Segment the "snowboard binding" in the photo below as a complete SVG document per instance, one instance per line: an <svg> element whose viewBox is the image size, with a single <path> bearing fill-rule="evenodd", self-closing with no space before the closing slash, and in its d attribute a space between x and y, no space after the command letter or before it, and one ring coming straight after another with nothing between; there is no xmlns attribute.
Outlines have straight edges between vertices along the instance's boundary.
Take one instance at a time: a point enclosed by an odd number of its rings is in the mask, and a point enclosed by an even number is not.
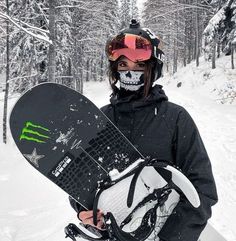
<svg viewBox="0 0 236 241"><path fill-rule="evenodd" d="M184 194L188 201L196 208L201 204L197 192L190 181L177 169L167 164L166 162L146 159L138 162L128 169L117 175L110 175L110 180L107 180L99 184L94 200L93 209L93 221L96 226L97 224L97 212L98 208L104 212L104 218L105 230L100 230L90 225L85 225L81 224L77 226L74 224L69 224L65 229L66 236L75 241L77 237L89 240L93 240L128 241L144 241L152 235L156 225L158 212L168 200L174 191ZM106 202L107 198L112 196L115 200L113 193L118 190L118 195L122 197L127 196L127 199L122 198L117 202L121 203L120 207L113 207ZM160 182L160 176L164 181L164 185L162 187L158 187L157 182ZM136 227L132 227L135 219L138 220L135 225ZM157 180L155 177L155 173L159 174ZM121 188L123 192L123 196L120 192ZM123 211L123 215L119 214ZM113 204L115 202L109 202Z"/></svg>

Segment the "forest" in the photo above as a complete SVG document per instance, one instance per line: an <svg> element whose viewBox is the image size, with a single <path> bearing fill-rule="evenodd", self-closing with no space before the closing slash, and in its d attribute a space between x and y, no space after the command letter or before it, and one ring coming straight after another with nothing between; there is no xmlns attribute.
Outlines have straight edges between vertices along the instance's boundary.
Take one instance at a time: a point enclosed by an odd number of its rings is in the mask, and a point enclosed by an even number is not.
<svg viewBox="0 0 236 241"><path fill-rule="evenodd" d="M90 81L102 81L107 79L107 61L104 50L107 39L129 25L130 20L134 18L140 21L142 26L149 28L161 39L161 43L165 56L163 73L175 74L179 68L185 66L194 61L199 67L199 57L204 56L205 61L210 62L213 69L217 68L216 59L223 55L230 55L231 69L235 69L234 56L236 45L236 0L170 0L166 1L148 0L142 2L134 0L97 0L93 1L85 0L30 0L0 0L0 91L4 92L3 137L5 143L6 141L7 103L12 94L23 92L36 84L49 81L64 84L83 93L83 83ZM233 90L236 97L236 85Z"/></svg>

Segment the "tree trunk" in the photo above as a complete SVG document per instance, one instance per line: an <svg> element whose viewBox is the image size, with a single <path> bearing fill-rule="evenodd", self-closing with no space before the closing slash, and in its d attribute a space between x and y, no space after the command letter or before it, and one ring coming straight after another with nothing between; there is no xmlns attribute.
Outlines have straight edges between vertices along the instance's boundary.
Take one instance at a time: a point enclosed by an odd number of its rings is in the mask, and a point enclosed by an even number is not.
<svg viewBox="0 0 236 241"><path fill-rule="evenodd" d="M220 56L220 45L221 47L219 40L217 43L217 58L221 57Z"/></svg>
<svg viewBox="0 0 236 241"><path fill-rule="evenodd" d="M68 58L68 64L67 75L67 79L66 77L67 81L66 81L69 85L69 87L73 87L73 80L72 67L72 63L70 62L72 62L71 58Z"/></svg>
<svg viewBox="0 0 236 241"><path fill-rule="evenodd" d="M97 75L97 66L96 61L93 65L93 77L94 81L97 81L98 80Z"/></svg>
<svg viewBox="0 0 236 241"><path fill-rule="evenodd" d="M87 83L90 79L90 74L89 76L90 70L90 64L89 59L87 59L86 64L86 81Z"/></svg>
<svg viewBox="0 0 236 241"><path fill-rule="evenodd" d="M7 144L7 113L9 88L9 83L10 67L10 63L9 53L10 55L9 48L9 22L7 19L6 26L6 82L5 87L4 104L3 121L3 143ZM9 17L9 4L8 0L6 0L6 4L7 14Z"/></svg>
<svg viewBox="0 0 236 241"><path fill-rule="evenodd" d="M103 81L104 71L103 67L104 69L104 56L102 53L101 58L100 62L101 60L100 65L100 69L101 67L100 74L100 81Z"/></svg>
<svg viewBox="0 0 236 241"><path fill-rule="evenodd" d="M184 49L183 64L185 68L187 64L187 29L186 24L187 24L185 20L185 24L184 39Z"/></svg>
<svg viewBox="0 0 236 241"><path fill-rule="evenodd" d="M188 50L188 56L187 63L190 64L191 63L192 55L191 54L192 52L191 43L189 39Z"/></svg>
<svg viewBox="0 0 236 241"><path fill-rule="evenodd" d="M195 46L196 52L195 50L196 54L196 65L198 68L199 64L199 51L200 53L199 48L199 36L200 38L199 33L199 11L196 7L196 20L195 18L196 24L196 41ZM196 0L196 5L198 4L198 0Z"/></svg>
<svg viewBox="0 0 236 241"><path fill-rule="evenodd" d="M82 78L78 81L80 81L80 93L83 94L83 83L84 83ZM83 71L83 70L82 69L82 71Z"/></svg>
<svg viewBox="0 0 236 241"><path fill-rule="evenodd" d="M177 72L178 58L178 45L179 29L179 25L178 21L179 17L179 13L177 12L175 15L176 27L176 31L174 35L174 51L173 66L173 74Z"/></svg>
<svg viewBox="0 0 236 241"><path fill-rule="evenodd" d="M190 64L192 59L192 54L193 56L192 51L192 40L193 36L192 29L189 29L187 40L188 40L187 49L188 54L187 59L187 64Z"/></svg>
<svg viewBox="0 0 236 241"><path fill-rule="evenodd" d="M81 43L80 50L79 57L77 52L77 58L78 64L77 66L79 67L81 75L80 73L80 79L78 79L80 88L79 87L79 91L82 95L83 91L83 78L84 80L83 73L83 66L84 58L83 60L84 45L85 44Z"/></svg>
<svg viewBox="0 0 236 241"><path fill-rule="evenodd" d="M173 74L177 72L178 66L178 44L176 39L174 39L174 49L173 64Z"/></svg>
<svg viewBox="0 0 236 241"><path fill-rule="evenodd" d="M171 71L169 66L170 64L170 58L169 54L168 55L167 53L166 60L166 64L163 66L166 66L166 71L168 74L170 70ZM167 39L168 47L167 52L169 53L170 51L170 44L171 46L170 41L170 34L168 34Z"/></svg>
<svg viewBox="0 0 236 241"><path fill-rule="evenodd" d="M55 5L55 0L49 0L49 27L50 39L52 42L53 43L49 45L49 50L48 57L49 61L48 66L48 77L50 82L55 82L56 61L55 42L56 38L55 25L55 10L56 12Z"/></svg>
<svg viewBox="0 0 236 241"><path fill-rule="evenodd" d="M231 66L233 70L235 68L234 63L234 53L235 45L233 44L231 44Z"/></svg>
<svg viewBox="0 0 236 241"><path fill-rule="evenodd" d="M212 55L212 69L215 69L216 67L216 41L213 42Z"/></svg>
<svg viewBox="0 0 236 241"><path fill-rule="evenodd" d="M73 36L72 56L71 61L73 76L73 82L74 89L81 93L83 93L83 82L82 84L83 79L82 79L84 74L83 71L83 66L82 62L83 54L83 44L81 40L81 34L79 33L79 29L78 22L76 21L80 15L81 14L79 9L77 8L75 8L74 12L73 10L72 21L72 33L74 37ZM74 2L73 4L75 5L78 3Z"/></svg>

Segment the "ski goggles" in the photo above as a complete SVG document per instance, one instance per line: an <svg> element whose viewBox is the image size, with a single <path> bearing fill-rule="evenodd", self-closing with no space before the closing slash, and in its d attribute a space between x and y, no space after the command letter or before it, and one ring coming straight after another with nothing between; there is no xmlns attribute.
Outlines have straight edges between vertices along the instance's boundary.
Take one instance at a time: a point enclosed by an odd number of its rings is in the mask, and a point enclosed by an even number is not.
<svg viewBox="0 0 236 241"><path fill-rule="evenodd" d="M109 60L114 61L116 61L120 56L124 56L134 62L140 61L144 61L150 59L152 54L152 45L150 41L140 36L135 35L131 34L121 34L109 41L106 47L106 52Z"/></svg>

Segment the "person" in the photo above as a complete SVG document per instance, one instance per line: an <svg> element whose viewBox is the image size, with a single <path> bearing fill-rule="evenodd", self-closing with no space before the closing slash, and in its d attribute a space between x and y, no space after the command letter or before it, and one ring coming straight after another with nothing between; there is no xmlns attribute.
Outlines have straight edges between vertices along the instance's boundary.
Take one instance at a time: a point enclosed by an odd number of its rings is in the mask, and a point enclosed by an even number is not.
<svg viewBox="0 0 236 241"><path fill-rule="evenodd" d="M173 165L179 167L192 183L195 187L199 195L201 203L200 207L194 208L182 197L158 234L160 240L165 241L196 241L207 223L207 221L211 216L211 208L217 201L217 193L215 183L209 158L198 130L193 120L187 111L182 107L169 101L161 85L153 84L157 79L161 77L163 64L162 59L163 53L160 47L160 40L149 29L141 28L137 21L132 20L129 28L121 31L118 35L108 41L106 51L109 61L109 78L111 87L113 92L110 101L111 103L101 108L104 113L119 129L143 155L162 160L167 160ZM92 211L83 211L73 199L70 199L72 207L78 212L78 217L85 224L93 225ZM103 216L102 210L98 212L98 223L97 228L103 228L102 216Z"/></svg>

